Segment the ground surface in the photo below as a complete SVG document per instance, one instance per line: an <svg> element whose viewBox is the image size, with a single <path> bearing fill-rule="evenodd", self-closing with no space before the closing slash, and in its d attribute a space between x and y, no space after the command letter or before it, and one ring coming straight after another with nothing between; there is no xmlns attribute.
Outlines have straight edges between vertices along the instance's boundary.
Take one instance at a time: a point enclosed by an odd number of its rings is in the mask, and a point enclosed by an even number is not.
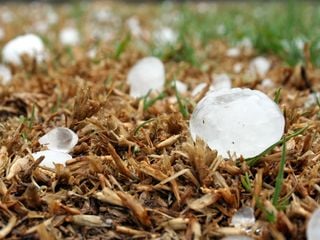
<svg viewBox="0 0 320 240"><path fill-rule="evenodd" d="M43 65L26 58L23 67L10 66L14 76L10 84L0 86L0 236L9 239L120 239L129 238L148 239L152 238L171 239L218 239L229 234L245 234L258 239L304 239L307 221L314 210L319 206L320 186L319 108L316 104L305 106L309 94L319 90L319 72L317 68L317 43L311 32L312 26L318 19L311 18L318 10L318 6L281 6L286 15L277 13L278 6L268 5L260 7L241 5L237 7L204 4L176 6L170 4L145 6L97 3L90 5L0 5L0 23L5 33L0 42L0 47L14 37L25 32L34 32L43 37L48 50L48 59ZM286 152L280 143L265 155L252 159L222 159L201 142L193 143L188 130L188 120L196 103L205 93L206 89L196 97L191 96L192 89L200 82L210 83L212 74L226 73L231 77L233 87L248 87L261 90L277 100L286 117ZM126 78L129 68L140 58L151 54L161 57L166 67L166 88L159 98L134 99L130 97ZM40 136L57 126L69 127L79 135L79 142L72 152L73 159L68 162L66 168L58 164L54 170L39 168L30 153L43 149L38 142ZM255 209L256 224L247 231L230 227L231 216L242 206L251 206ZM64 47L59 43L58 34L63 26L73 26L81 32L81 44L71 47ZM271 68L265 77L247 74L250 60L264 53L271 62ZM156 41L151 33L162 26L172 27L178 34L177 42L167 45ZM235 45L248 36L254 46L240 45L241 55L234 57L226 56L227 49ZM274 197L281 159L286 161L279 199ZM171 83L176 78L187 84L189 90L183 95L177 95ZM138 21L140 26L139 34L128 27L128 21ZM235 71L234 66L237 62L242 64L241 71ZM272 85L261 84L265 78L271 79ZM56 20L49 24L50 13ZM101 17L105 9L108 14Z"/></svg>

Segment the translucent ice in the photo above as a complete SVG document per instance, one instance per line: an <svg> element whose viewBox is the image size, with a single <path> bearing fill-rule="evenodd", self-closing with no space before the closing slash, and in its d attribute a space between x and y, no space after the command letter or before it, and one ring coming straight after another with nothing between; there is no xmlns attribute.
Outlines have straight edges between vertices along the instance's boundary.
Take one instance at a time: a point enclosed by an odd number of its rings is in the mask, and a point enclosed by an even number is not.
<svg viewBox="0 0 320 240"><path fill-rule="evenodd" d="M188 87L186 84L179 80L175 80L173 84L175 84L175 86L178 92L181 93L185 93L187 91Z"/></svg>
<svg viewBox="0 0 320 240"><path fill-rule="evenodd" d="M230 77L227 74L223 73L224 74L219 74L213 75L213 79L212 83L214 91L215 90L226 89L230 89L232 85Z"/></svg>
<svg viewBox="0 0 320 240"><path fill-rule="evenodd" d="M235 58L239 56L240 54L241 53L239 48L235 47L234 47L232 48L231 48L226 51L226 56L231 58Z"/></svg>
<svg viewBox="0 0 320 240"><path fill-rule="evenodd" d="M174 44L177 40L178 37L176 32L174 32L171 28L167 27L162 27L162 28L155 32L154 35L155 40L160 44Z"/></svg>
<svg viewBox="0 0 320 240"><path fill-rule="evenodd" d="M241 154L244 158L253 157L257 155L279 140L283 134L285 122L283 115L277 104L276 104L265 94L257 90L234 88L232 89L224 89L216 91L210 91L196 106L190 120L190 131L191 135L194 140L198 137L204 140L210 148L215 149L224 157L228 157L228 150L231 154L236 153L238 157Z"/></svg>
<svg viewBox="0 0 320 240"><path fill-rule="evenodd" d="M11 80L12 76L11 71L9 68L2 64L0 64L0 83L4 84L8 84Z"/></svg>
<svg viewBox="0 0 320 240"><path fill-rule="evenodd" d="M260 77L264 77L270 69L271 65L270 61L264 57L256 57L256 58L252 60L249 66L249 71L256 74Z"/></svg>
<svg viewBox="0 0 320 240"><path fill-rule="evenodd" d="M54 168L54 163L58 164L65 164L66 161L72 159L72 157L70 154L63 152L56 151L50 150L43 150L45 151L41 151L33 153L32 154L33 158L36 159L41 158L39 157L44 156L44 158L42 162L41 161L40 166L46 166L44 167Z"/></svg>
<svg viewBox="0 0 320 240"><path fill-rule="evenodd" d="M137 62L131 69L128 74L127 79L130 86L130 95L134 97L141 97L146 95L150 90L161 91L163 88L165 81L165 71L163 63L159 59L155 57L145 57Z"/></svg>
<svg viewBox="0 0 320 240"><path fill-rule="evenodd" d="M254 225L255 221L254 211L253 208L249 207L242 207L234 214L231 221L231 225L235 226L237 228L246 228L251 226Z"/></svg>
<svg viewBox="0 0 320 240"><path fill-rule="evenodd" d="M61 44L68 46L74 46L78 44L79 44L80 40L80 36L78 30L72 27L64 27L66 28L62 29L59 35L59 37Z"/></svg>
<svg viewBox="0 0 320 240"><path fill-rule="evenodd" d="M319 240L320 238L320 208L319 208L315 210L311 216L311 217L308 222L307 227L307 239L310 240Z"/></svg>
<svg viewBox="0 0 320 240"><path fill-rule="evenodd" d="M59 127L53 129L44 135L40 138L39 139L39 143L43 145L47 145L48 149L51 150L55 151L64 152L66 153L71 151L73 147L77 144L78 140L78 137L76 133L75 133L71 130L67 128Z"/></svg>
<svg viewBox="0 0 320 240"><path fill-rule="evenodd" d="M2 55L4 63L5 62L12 63L17 65L21 65L22 61L21 56L25 54L32 58L35 58L38 63L44 60L46 54L45 53L45 47L41 39L37 36L33 34L28 34L20 36L19 36L8 42L4 47L2 51Z"/></svg>

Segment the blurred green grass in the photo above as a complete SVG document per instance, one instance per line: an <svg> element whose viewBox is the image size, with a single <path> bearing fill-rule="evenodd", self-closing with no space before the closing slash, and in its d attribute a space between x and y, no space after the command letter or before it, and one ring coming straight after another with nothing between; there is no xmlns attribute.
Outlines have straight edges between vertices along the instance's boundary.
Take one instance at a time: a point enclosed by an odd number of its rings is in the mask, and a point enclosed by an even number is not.
<svg viewBox="0 0 320 240"><path fill-rule="evenodd" d="M263 2L212 4L204 4L202 10L191 4L176 5L178 14L178 21L175 22L175 27L179 33L178 44L180 48L171 48L171 54L165 51L151 50L161 57L171 56L179 60L183 59L194 64L198 62L194 52L195 44L199 42L203 46L216 39L221 39L227 41L231 46L235 45L244 39L250 39L253 46L259 54L274 54L278 56L285 62L291 66L305 61L304 57L303 48L304 44L308 44L310 48L311 62L320 67L320 5L316 2L311 2L288 0L289 1L267 3ZM161 10L162 14L166 14L168 7L162 6Z"/></svg>

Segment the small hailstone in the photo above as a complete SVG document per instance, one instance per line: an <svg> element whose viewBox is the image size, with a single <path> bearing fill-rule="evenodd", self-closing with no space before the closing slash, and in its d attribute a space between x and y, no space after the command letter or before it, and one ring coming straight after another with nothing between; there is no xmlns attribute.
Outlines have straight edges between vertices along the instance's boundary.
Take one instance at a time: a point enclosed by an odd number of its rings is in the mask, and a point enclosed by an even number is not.
<svg viewBox="0 0 320 240"><path fill-rule="evenodd" d="M320 238L320 208L317 208L312 214L308 222L307 227L307 240L319 240Z"/></svg>
<svg viewBox="0 0 320 240"><path fill-rule="evenodd" d="M130 31L133 36L138 37L142 35L142 29L140 25L139 19L135 18L137 17L132 17L127 20L127 25Z"/></svg>
<svg viewBox="0 0 320 240"><path fill-rule="evenodd" d="M184 83L179 80L175 80L173 84L175 84L176 88L179 93L185 93L187 90L188 86Z"/></svg>
<svg viewBox="0 0 320 240"><path fill-rule="evenodd" d="M310 93L305 102L304 105L305 108L308 108L316 104L317 104L317 97L320 101L320 92L315 92L317 93Z"/></svg>
<svg viewBox="0 0 320 240"><path fill-rule="evenodd" d="M226 51L226 56L232 58L234 58L240 56L240 49L236 47L232 48L231 48Z"/></svg>
<svg viewBox="0 0 320 240"><path fill-rule="evenodd" d="M96 57L97 53L97 49L96 48L92 48L88 50L87 54L88 58L93 59Z"/></svg>
<svg viewBox="0 0 320 240"><path fill-rule="evenodd" d="M75 145L76 145L78 141L78 137L76 133L75 133L71 130L67 128L59 127L58 127L51 130L40 138L39 139L39 143L43 145L47 145L48 149L50 150L64 152L70 152Z"/></svg>
<svg viewBox="0 0 320 240"><path fill-rule="evenodd" d="M216 30L217 34L222 35L226 34L226 28L224 24L221 24L217 26Z"/></svg>
<svg viewBox="0 0 320 240"><path fill-rule="evenodd" d="M229 76L226 74L218 74L213 76L213 89L215 90L226 89L230 89L232 86L231 80Z"/></svg>
<svg viewBox="0 0 320 240"><path fill-rule="evenodd" d="M12 63L17 65L21 65L22 61L21 56L25 54L32 58L36 59L38 63L43 61L45 57L46 53L45 52L45 47L41 39L37 36L33 34L27 34L25 35L19 36L8 42L4 47L2 51L2 55L4 63L5 62Z"/></svg>
<svg viewBox="0 0 320 240"><path fill-rule="evenodd" d="M248 50L253 48L253 46L252 42L250 38L244 38L238 43L238 47L244 48Z"/></svg>
<svg viewBox="0 0 320 240"><path fill-rule="evenodd" d="M11 80L12 78L12 74L10 69L4 65L2 64L0 64L0 83L4 84L8 84Z"/></svg>
<svg viewBox="0 0 320 240"><path fill-rule="evenodd" d="M5 33L4 29L0 27L0 40L4 38L5 37Z"/></svg>
<svg viewBox="0 0 320 240"><path fill-rule="evenodd" d="M262 152L280 139L283 134L285 122L284 117L277 104L266 95L260 91L247 89L234 88L232 89L224 89L216 91L211 91L196 105L190 121L190 132L194 141L198 137L204 140L211 149L217 150L219 154L227 159L229 150L231 154L235 153L241 155L245 158L254 157Z"/></svg>
<svg viewBox="0 0 320 240"><path fill-rule="evenodd" d="M70 46L74 46L78 44L79 44L80 40L80 36L78 30L72 27L64 27L66 28L62 29L59 35L60 42L64 45Z"/></svg>
<svg viewBox="0 0 320 240"><path fill-rule="evenodd" d="M127 77L127 80L130 86L130 95L134 97L141 97L146 95L150 90L161 91L163 88L165 81L165 69L163 63L158 58L154 57L145 57L137 62L130 70Z"/></svg>
<svg viewBox="0 0 320 240"><path fill-rule="evenodd" d="M200 83L192 90L191 95L194 97L202 91L207 85L207 83L203 82L201 83ZM211 85L209 88L209 90L213 90L215 88Z"/></svg>
<svg viewBox="0 0 320 240"><path fill-rule="evenodd" d="M241 63L235 63L233 67L233 71L236 73L240 73L241 72L243 68L243 64Z"/></svg>
<svg viewBox="0 0 320 240"><path fill-rule="evenodd" d="M237 228L246 228L251 226L255 224L255 219L254 212L253 208L249 207L242 207L234 214L231 221L231 225Z"/></svg>
<svg viewBox="0 0 320 240"><path fill-rule="evenodd" d="M267 88L271 88L274 87L274 83L271 79L267 78L265 79L263 79L261 83L262 86Z"/></svg>
<svg viewBox="0 0 320 240"><path fill-rule="evenodd" d="M256 57L256 58L252 60L249 67L249 71L253 73L255 73L259 75L259 77L262 77L266 75L269 70L271 66L271 64L269 60L264 57Z"/></svg>
<svg viewBox="0 0 320 240"><path fill-rule="evenodd" d="M66 161L72 159L72 156L69 154L64 152L49 150L43 150L45 151L40 151L33 153L32 154L33 158L36 159L41 158L39 157L44 156L44 158L42 162L41 161L40 166L44 166L46 167L53 168L55 167L54 164L65 164Z"/></svg>
<svg viewBox="0 0 320 240"><path fill-rule="evenodd" d="M174 32L171 28L167 27L163 27L154 33L155 40L159 43L162 44L174 44L177 40L178 36L176 32Z"/></svg>

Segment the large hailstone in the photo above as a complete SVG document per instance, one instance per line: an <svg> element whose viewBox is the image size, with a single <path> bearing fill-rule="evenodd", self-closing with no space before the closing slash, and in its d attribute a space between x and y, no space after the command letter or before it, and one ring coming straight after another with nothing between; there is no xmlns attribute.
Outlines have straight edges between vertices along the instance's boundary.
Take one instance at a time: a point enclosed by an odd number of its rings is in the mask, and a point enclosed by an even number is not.
<svg viewBox="0 0 320 240"><path fill-rule="evenodd" d="M67 128L62 127L58 127L51 130L40 138L39 137L39 142L41 145L45 145L47 146L49 150L64 152L70 152L75 145L76 145L78 141L78 137L76 133L75 133L71 130Z"/></svg>
<svg viewBox="0 0 320 240"><path fill-rule="evenodd" d="M44 59L46 55L45 51L45 47L42 40L37 36L33 34L27 34L25 35L19 36L8 42L4 47L2 51L2 57L4 62L11 63L18 65L21 65L22 61L21 57L24 55L27 55L32 58L35 58L38 63L42 62Z"/></svg>
<svg viewBox="0 0 320 240"><path fill-rule="evenodd" d="M310 240L319 240L320 238L320 208L319 208L315 210L311 216L311 217L308 222L307 227L307 239Z"/></svg>
<svg viewBox="0 0 320 240"><path fill-rule="evenodd" d="M137 62L130 70L127 77L127 80L130 86L130 95L134 97L142 97L146 95L150 90L161 91L163 88L165 81L165 69L163 64L158 58L154 57L145 57Z"/></svg>
<svg viewBox="0 0 320 240"><path fill-rule="evenodd" d="M191 135L194 140L198 137L204 140L211 149L216 149L222 157L228 158L228 150L231 154L235 153L246 158L253 157L259 154L280 139L283 134L285 122L284 117L277 104L263 93L257 90L235 88L231 89L224 89L217 91L211 91L197 104L190 120L190 131Z"/></svg>

